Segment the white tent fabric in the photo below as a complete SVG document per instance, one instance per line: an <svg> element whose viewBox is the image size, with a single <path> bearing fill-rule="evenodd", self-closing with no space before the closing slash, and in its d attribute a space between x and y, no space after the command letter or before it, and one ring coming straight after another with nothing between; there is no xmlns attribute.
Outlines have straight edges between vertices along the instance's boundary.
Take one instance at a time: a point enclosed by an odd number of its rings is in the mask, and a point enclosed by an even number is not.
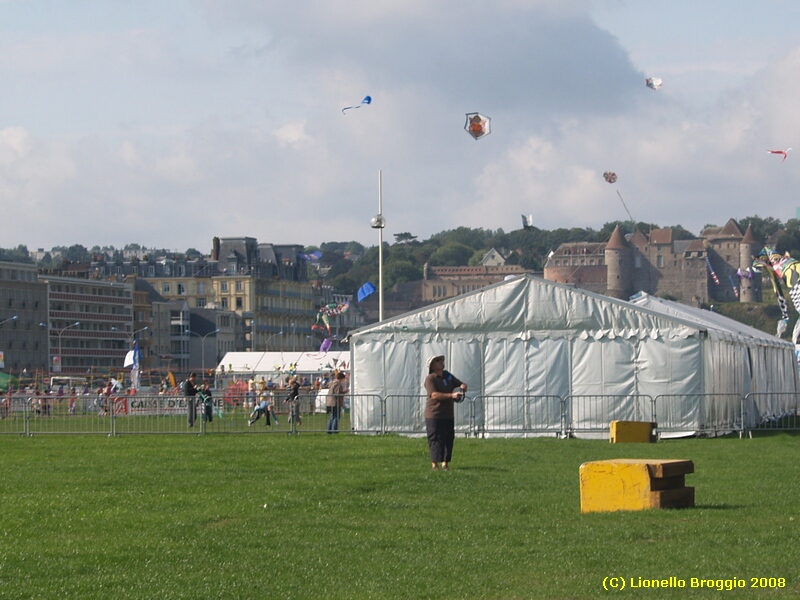
<svg viewBox="0 0 800 600"><path fill-rule="evenodd" d="M329 351L325 353L319 352L227 352L217 367L217 372L221 372L223 366L226 374L252 376L288 372L291 364L295 372L303 374L322 373L336 369L348 370L350 362L350 351Z"/></svg>
<svg viewBox="0 0 800 600"><path fill-rule="evenodd" d="M605 415L615 419L647 418L651 411L637 396L668 397L668 416L673 429L689 433L737 421L738 414L731 414L731 395L743 397L749 392L797 392L797 372L793 344L718 315L642 295L634 302L627 302L525 275L351 332L353 415L355 429L374 430L379 416L373 406L359 403L358 396L422 395L427 356L445 354L446 368L468 384L471 396L536 396L583 397L569 418L582 427L600 422L592 403L612 395L619 400L615 406L605 408ZM521 422L520 415L479 406L477 425L494 426ZM542 427L560 417L556 406L535 413ZM410 427L420 428L422 406L417 406L404 415ZM456 408L457 427L467 419L465 404Z"/></svg>

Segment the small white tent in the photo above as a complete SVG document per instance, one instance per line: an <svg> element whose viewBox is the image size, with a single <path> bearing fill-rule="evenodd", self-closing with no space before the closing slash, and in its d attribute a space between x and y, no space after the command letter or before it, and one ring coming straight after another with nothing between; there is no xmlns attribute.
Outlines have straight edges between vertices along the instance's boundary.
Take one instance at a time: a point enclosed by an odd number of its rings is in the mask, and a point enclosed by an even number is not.
<svg viewBox="0 0 800 600"><path fill-rule="evenodd" d="M323 373L337 369L344 370L349 369L350 355L349 351L307 352L227 352L217 367L217 373L225 372L228 376L248 377L266 375L270 376L291 371L301 374L316 374Z"/></svg>
<svg viewBox="0 0 800 600"><path fill-rule="evenodd" d="M359 396L423 395L426 357L438 354L447 356L447 368L469 385L471 397L612 397L622 404L604 412L616 419L648 418L649 411L637 403L636 397L686 398L688 403L668 406L677 430L693 434L705 428L716 430L734 421L740 412L729 401L723 410L710 405L697 406L717 395L742 398L749 392L797 392L797 371L793 344L706 311L691 311L688 307L643 296L634 304L537 278L526 276L497 284L351 332L353 424L357 430L376 429L379 416L372 401L359 402ZM480 424L517 418L505 409L501 415L485 403L473 417ZM421 405L408 413L409 429L421 431ZM553 406L548 412L537 412L537 419L548 421L560 417ZM592 412L591 416L572 414L571 419L603 419ZM456 427L468 417L459 406Z"/></svg>

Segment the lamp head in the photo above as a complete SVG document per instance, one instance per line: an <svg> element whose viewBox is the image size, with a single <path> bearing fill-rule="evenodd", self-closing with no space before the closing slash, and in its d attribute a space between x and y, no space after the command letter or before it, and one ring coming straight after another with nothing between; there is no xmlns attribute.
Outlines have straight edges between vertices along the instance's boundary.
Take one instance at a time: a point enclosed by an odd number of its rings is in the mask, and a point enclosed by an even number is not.
<svg viewBox="0 0 800 600"><path fill-rule="evenodd" d="M371 219L370 224L371 228L376 229L381 229L385 228L386 224L386 220L381 214L377 214Z"/></svg>

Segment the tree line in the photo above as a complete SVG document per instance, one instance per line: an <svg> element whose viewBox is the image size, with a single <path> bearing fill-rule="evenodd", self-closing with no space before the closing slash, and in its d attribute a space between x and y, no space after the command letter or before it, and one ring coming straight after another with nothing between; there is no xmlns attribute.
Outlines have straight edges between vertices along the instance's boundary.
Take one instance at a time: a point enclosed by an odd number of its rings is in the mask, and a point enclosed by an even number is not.
<svg viewBox="0 0 800 600"><path fill-rule="evenodd" d="M421 280L423 276L423 265L440 266L477 266L492 247L506 257L506 264L519 265L531 271L542 271L548 254L563 243L580 242L605 243L617 225L625 234L634 232L632 221L610 221L598 230L591 228L561 228L549 231L535 227L510 231L462 227L437 233L422 242L410 232L394 233L395 243L383 242L384 289L392 289L395 285ZM378 274L378 246L368 247L354 241L344 242L326 242L304 249L308 253L318 250L323 254L317 264L309 264L308 279L322 279L338 293L353 294L367 281L376 282ZM750 216L736 221L742 231L751 225L757 239L763 243L772 242L780 253L787 252L800 259L800 220L791 219L785 223L771 217ZM139 244L129 244L121 249L96 246L88 249L80 245L54 247L38 264L42 267L57 266L58 260L72 263L89 262L99 255L122 261L123 250L140 250ZM0 260L27 263L35 263L24 244L12 249L0 249ZM673 225L673 240L696 239L695 235L680 225ZM634 227L644 232L660 228L658 224L639 222ZM182 256L188 258L200 258L202 254L191 247ZM163 251L177 259L181 253Z"/></svg>

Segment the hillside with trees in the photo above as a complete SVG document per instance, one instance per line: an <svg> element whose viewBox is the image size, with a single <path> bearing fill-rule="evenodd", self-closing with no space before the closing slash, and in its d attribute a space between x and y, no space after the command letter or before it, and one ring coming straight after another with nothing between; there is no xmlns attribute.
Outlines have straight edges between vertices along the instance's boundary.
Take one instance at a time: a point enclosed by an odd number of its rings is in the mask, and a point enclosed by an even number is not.
<svg viewBox="0 0 800 600"><path fill-rule="evenodd" d="M507 258L507 264L520 265L529 270L541 271L549 253L563 243L574 242L606 242L618 224L624 233L632 233L633 222L611 221L598 230L587 228L555 229L550 231L536 228L517 230L507 233L502 230L477 229L462 227L438 233L421 242L410 232L397 233L393 244L384 241L383 255L385 289L391 290L395 285L422 279L423 264L427 263L432 266L460 266L477 265L488 251L493 248ZM378 246L367 248L356 242L326 242L317 247L307 247L308 253L318 249L322 252L319 273L309 273L312 278L320 276L339 293L354 294L365 281L376 282L378 271ZM736 221L743 232L751 224L756 238L765 243L769 240L773 241L778 251L800 256L800 221L793 219L785 224L776 219L753 216ZM679 224L672 227L674 240L693 239L697 237ZM640 222L635 225L641 232L659 228L657 224Z"/></svg>

